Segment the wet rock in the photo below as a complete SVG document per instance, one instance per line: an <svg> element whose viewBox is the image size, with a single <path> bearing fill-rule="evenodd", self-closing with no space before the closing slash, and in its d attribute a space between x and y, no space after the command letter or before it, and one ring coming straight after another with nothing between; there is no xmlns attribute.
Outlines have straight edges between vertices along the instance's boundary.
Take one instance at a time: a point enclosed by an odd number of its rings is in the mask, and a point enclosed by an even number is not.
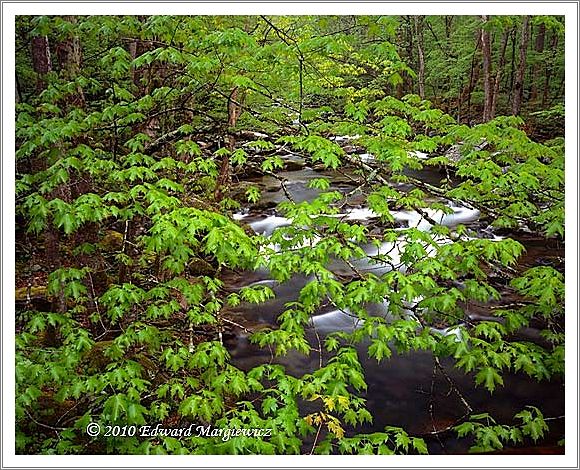
<svg viewBox="0 0 580 470"><path fill-rule="evenodd" d="M275 186L273 185L268 185L264 187L263 192L274 193L272 192L277 192L281 190L280 184L278 183L279 184Z"/></svg>
<svg viewBox="0 0 580 470"><path fill-rule="evenodd" d="M210 148L213 144L202 141L196 141L201 150L205 150Z"/></svg>
<svg viewBox="0 0 580 470"><path fill-rule="evenodd" d="M247 202L246 191L251 187L260 186L259 183L244 181L239 182L234 184L229 187L228 197L237 201L245 203Z"/></svg>
<svg viewBox="0 0 580 470"><path fill-rule="evenodd" d="M284 171L301 171L306 165L306 161L302 158L291 154L281 157L284 162Z"/></svg>
<svg viewBox="0 0 580 470"><path fill-rule="evenodd" d="M316 171L317 172L323 172L327 170L327 168L324 164L320 163L317 163L312 166L312 170Z"/></svg>
<svg viewBox="0 0 580 470"><path fill-rule="evenodd" d="M350 144L342 147L345 152L350 154L353 153L360 153L364 152L363 148L362 147Z"/></svg>
<svg viewBox="0 0 580 470"><path fill-rule="evenodd" d="M271 137L267 134L261 133L261 132L246 130L240 130L236 132L236 137L245 139L258 140L258 139L262 140L266 140L270 138Z"/></svg>
<svg viewBox="0 0 580 470"><path fill-rule="evenodd" d="M348 204L354 206L361 205L365 204L367 200L367 196L361 191L348 195Z"/></svg>
<svg viewBox="0 0 580 470"><path fill-rule="evenodd" d="M444 156L454 163L458 163L461 158L460 146L456 144L454 145L453 145L445 152Z"/></svg>
<svg viewBox="0 0 580 470"><path fill-rule="evenodd" d="M15 294L15 305L17 310L27 310L48 311L52 311L52 297L47 294L47 286L43 285L37 285L35 286L27 286L16 289Z"/></svg>
<svg viewBox="0 0 580 470"><path fill-rule="evenodd" d="M256 203L252 205L252 209L258 211L263 211L275 208L278 204L276 201L272 200L261 200Z"/></svg>
<svg viewBox="0 0 580 470"><path fill-rule="evenodd" d="M458 163L462 157L461 152L461 144L455 144L450 146L448 150L443 155L448 158L452 163ZM484 150L489 147L489 142L485 141L480 144L473 147L474 150L479 151Z"/></svg>
<svg viewBox="0 0 580 470"><path fill-rule="evenodd" d="M263 173L259 168L255 167L254 167L245 166L240 169L235 171L235 176L240 180L257 178L262 177Z"/></svg>

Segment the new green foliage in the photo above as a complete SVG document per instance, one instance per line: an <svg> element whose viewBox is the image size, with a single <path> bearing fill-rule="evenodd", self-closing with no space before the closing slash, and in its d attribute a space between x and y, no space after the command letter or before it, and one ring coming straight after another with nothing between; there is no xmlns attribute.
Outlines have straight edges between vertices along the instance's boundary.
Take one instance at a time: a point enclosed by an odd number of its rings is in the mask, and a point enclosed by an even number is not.
<svg viewBox="0 0 580 470"><path fill-rule="evenodd" d="M501 117L469 128L427 100L399 91L414 74L394 41L404 18L378 17L78 16L17 18L17 43L45 36L56 58L53 68L44 75L26 48L17 48L17 74L24 79L16 109L17 258L24 264L37 255L46 266L38 280L46 283L45 303L20 305L16 325L16 447L20 453L201 454L428 453L426 440L389 425L376 432L359 432L374 419L366 406L367 377L361 360L388 361L396 355L425 350L437 360L450 357L457 369L473 375L474 384L494 393L509 373L525 374L537 381L561 378L564 372L564 277L560 267L521 263L525 245L513 239L480 238L472 226L442 227L451 202L478 210L490 226L564 242L564 151L562 139L538 144L526 135L521 118ZM283 149L291 149L316 168L360 178L360 195L380 221L374 228L348 218L349 196L334 189L328 173L310 180L309 187L318 191L312 200L284 201L276 209L291 222L268 237L257 235L231 215L243 203L259 204L265 189L253 184L244 187L239 198L226 183L255 173L277 176L284 166ZM234 324L228 308L271 301L276 296L270 287L257 285L232 290L227 278L265 268L278 283L301 275L309 279L268 328L232 330L275 356L299 353L319 357L317 370L293 375L271 360L245 371L235 366L223 334ZM500 425L482 409L454 427L459 437L473 436L475 451L490 451L531 438L536 443L548 432L541 410L526 407L510 425ZM224 429L271 429L269 436L115 437L89 437L85 429L91 421L104 425L195 424ZM353 331L336 331L312 341L312 318L322 307L336 309L353 319ZM457 67L465 67L470 58L460 43L468 33L455 28L443 51L428 50L427 64L457 55ZM415 173L431 165L446 169L440 185L424 183ZM471 320L468 306L493 302L495 319ZM544 342L519 341L515 335L530 324L540 324ZM396 214L409 210L431 229L397 224ZM61 50L77 40L83 59L77 64ZM429 70L428 83L452 73L440 63ZM349 132L356 154L335 138ZM445 97L458 91L460 76L443 91ZM385 316L370 315L370 305L385 305ZM557 36L559 20L541 17ZM438 325L456 329L457 334L442 334ZM444 25L431 16L435 35ZM26 286L28 269L16 276ZM249 142L241 143L245 132L254 133ZM455 19L472 28L473 19ZM215 198L216 190L225 189L225 198Z"/></svg>

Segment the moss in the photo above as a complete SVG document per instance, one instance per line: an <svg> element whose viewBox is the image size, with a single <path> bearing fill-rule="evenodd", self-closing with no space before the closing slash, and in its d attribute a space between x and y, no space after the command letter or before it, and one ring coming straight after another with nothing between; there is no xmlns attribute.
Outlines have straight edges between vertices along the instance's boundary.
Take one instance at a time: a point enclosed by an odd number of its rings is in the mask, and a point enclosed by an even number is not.
<svg viewBox="0 0 580 470"><path fill-rule="evenodd" d="M15 294L16 301L27 301L30 297L30 299L47 298L47 286L32 286L30 287L23 287L16 289Z"/></svg>
<svg viewBox="0 0 580 470"><path fill-rule="evenodd" d="M205 260L200 258L194 258L188 265L188 271L191 275L198 276L214 276L216 273L216 268L209 263Z"/></svg>
<svg viewBox="0 0 580 470"><path fill-rule="evenodd" d="M111 252L120 251L123 244L123 240L124 236L119 232L112 230L107 230L104 236L97 245L104 251L107 252Z"/></svg>
<svg viewBox="0 0 580 470"><path fill-rule="evenodd" d="M107 356L106 352L108 348L114 345L114 340L105 340L96 342L91 349L85 356L85 364L89 372L100 372L106 370L106 367L113 361ZM142 352L130 358L138 363L143 367L146 377L153 378L157 373L159 368L157 364Z"/></svg>
<svg viewBox="0 0 580 470"><path fill-rule="evenodd" d="M257 234L256 233L252 227L248 224L243 222L238 221L237 223L244 231L248 236L254 236Z"/></svg>
<svg viewBox="0 0 580 470"><path fill-rule="evenodd" d="M102 371L111 361L105 354L106 349L114 343L111 339L106 341L101 341L94 343L92 348L88 354L88 364L89 368L98 371Z"/></svg>
<svg viewBox="0 0 580 470"><path fill-rule="evenodd" d="M138 362L143 368L143 373L144 371L143 377L148 377L146 378L153 379L159 375L159 367L157 363L149 357L142 353L138 353L133 359Z"/></svg>

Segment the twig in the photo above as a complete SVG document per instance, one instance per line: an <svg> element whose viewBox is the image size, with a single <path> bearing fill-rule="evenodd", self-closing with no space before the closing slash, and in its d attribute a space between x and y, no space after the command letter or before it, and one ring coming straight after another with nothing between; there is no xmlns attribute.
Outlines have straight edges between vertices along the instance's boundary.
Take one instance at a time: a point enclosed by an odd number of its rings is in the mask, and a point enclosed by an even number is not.
<svg viewBox="0 0 580 470"><path fill-rule="evenodd" d="M60 416L56 422L56 424L59 424L68 414L79 406L84 400L88 395L86 395L78 401L62 415Z"/></svg>
<svg viewBox="0 0 580 470"><path fill-rule="evenodd" d="M106 334L110 332L109 328L106 327L102 320L102 318L99 307L98 300L95 290L94 285L93 279L91 274L90 271L88 273L90 281L93 299L100 324L103 330L103 333L95 338L95 340L98 340L105 336Z"/></svg>
<svg viewBox="0 0 580 470"><path fill-rule="evenodd" d="M435 363L432 372L432 376L430 392L429 409L429 413L430 415L433 432L438 442L443 450L445 451L445 447L444 444L440 438L438 431L435 425L434 410L434 395L435 381L437 369Z"/></svg>
<svg viewBox="0 0 580 470"><path fill-rule="evenodd" d="M318 441L319 436L321 431L322 425L322 420L319 424L317 431L312 448L311 447L310 455L313 455L314 451Z"/></svg>
<svg viewBox="0 0 580 470"><path fill-rule="evenodd" d="M564 419L565 417L565 415L561 415L559 416L544 418L544 421L551 421L555 420Z"/></svg>
<svg viewBox="0 0 580 470"><path fill-rule="evenodd" d="M437 436L444 433L448 432L451 430L466 418L468 417L470 413L466 413L451 424L447 426L444 428L438 429L430 432L422 433L417 434L418 437L427 436Z"/></svg>
<svg viewBox="0 0 580 470"><path fill-rule="evenodd" d="M433 356L436 365L439 370L445 378L449 384L451 388L456 394L468 412L469 413L473 412L473 408L471 406L467 401L463 395L458 389L453 381L446 372L441 364L439 359L437 356Z"/></svg>
<svg viewBox="0 0 580 470"><path fill-rule="evenodd" d="M27 411L25 409L25 412L31 421L40 426L54 431L56 432L59 431L63 431L67 429L68 428L62 427L57 427L45 424L38 421Z"/></svg>
<svg viewBox="0 0 580 470"><path fill-rule="evenodd" d="M289 192L286 186L286 182L287 180L285 178L281 177L275 173L270 171L264 171L264 173L277 179L285 195L288 200L294 203L295 201L291 194Z"/></svg>
<svg viewBox="0 0 580 470"><path fill-rule="evenodd" d="M341 258L348 266L360 279L364 279L364 277L362 273L356 268L348 258Z"/></svg>
<svg viewBox="0 0 580 470"><path fill-rule="evenodd" d="M226 323L230 324L237 327L241 329L247 333L253 333L253 331L242 325L238 323L233 321L226 318L221 318L222 321Z"/></svg>
<svg viewBox="0 0 580 470"><path fill-rule="evenodd" d="M319 354L319 368L322 368L323 364L323 353L322 346L321 342L320 337L317 330L315 326L313 327L314 331L318 344L318 350L317 350Z"/></svg>
<svg viewBox="0 0 580 470"><path fill-rule="evenodd" d="M189 353L193 353L194 352L193 337L193 323L190 319L189 326Z"/></svg>

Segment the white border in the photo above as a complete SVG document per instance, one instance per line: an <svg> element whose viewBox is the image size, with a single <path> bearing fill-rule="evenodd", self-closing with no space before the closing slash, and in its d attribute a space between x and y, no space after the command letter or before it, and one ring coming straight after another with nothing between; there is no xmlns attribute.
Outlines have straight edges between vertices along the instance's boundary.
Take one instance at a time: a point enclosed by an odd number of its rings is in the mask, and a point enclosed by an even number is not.
<svg viewBox="0 0 580 470"><path fill-rule="evenodd" d="M267 15L289 15L294 14L311 15L386 14L390 15L411 14L435 14L472 15L482 14L507 15L537 15L541 14L558 15L569 15L573 13L572 2L417 2L312 2L305 1L287 2L137 2L126 1L124 2L108 1L93 2L89 0L85 2L17 2L4 3L6 14L53 15L73 14L86 15L112 15L133 14L148 15L159 14L192 15L217 14L240 15L262 14Z"/></svg>
<svg viewBox="0 0 580 470"><path fill-rule="evenodd" d="M3 257L2 261L3 381L3 448L2 465L13 467L55 467L59 468L108 467L142 468L166 466L181 467L201 466L206 467L274 468L284 466L308 466L325 468L348 467L430 467L457 468L472 467L560 467L577 468L577 421L578 417L577 398L578 322L577 317L578 263L578 191L577 180L578 168L577 123L578 99L578 33L577 2L509 3L474 2L439 2L403 3L399 2L323 3L308 2L302 3L229 3L191 2L187 3L51 2L2 2L3 65L2 90L3 94L2 189ZM566 418L566 455L404 456L213 456L14 456L14 309L12 293L14 289L14 233L13 229L15 201L14 196L14 94L14 21L16 15L104 14L182 14L259 14L276 15L299 14L333 15L354 14L481 14L545 14L566 16L566 180L566 299Z"/></svg>

